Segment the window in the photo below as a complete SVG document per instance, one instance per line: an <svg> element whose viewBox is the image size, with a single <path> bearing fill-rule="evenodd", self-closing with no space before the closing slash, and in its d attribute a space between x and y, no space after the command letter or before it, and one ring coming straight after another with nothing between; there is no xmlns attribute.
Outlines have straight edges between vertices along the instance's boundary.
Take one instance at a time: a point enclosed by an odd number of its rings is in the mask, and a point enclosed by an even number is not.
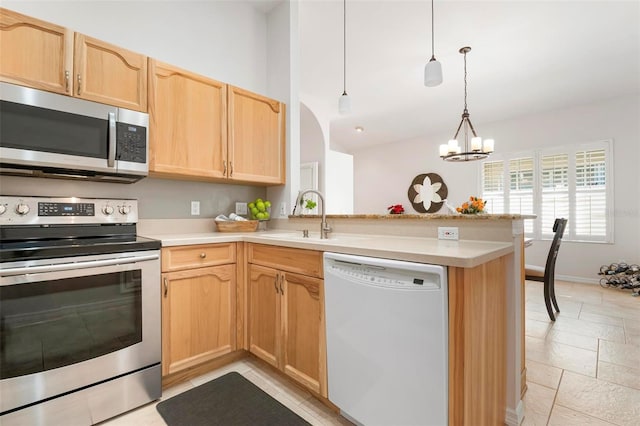
<svg viewBox="0 0 640 426"><path fill-rule="evenodd" d="M575 233L578 238L585 237L605 237L607 232L607 193L606 164L606 152L603 148L598 150L582 151L576 152L576 164L575 217Z"/></svg>
<svg viewBox="0 0 640 426"><path fill-rule="evenodd" d="M485 162L483 165L483 174L482 178L483 192L482 198L485 202L486 210L489 213L499 214L504 212L504 185L503 180L504 166L502 161L498 161L494 162Z"/></svg>
<svg viewBox="0 0 640 426"><path fill-rule="evenodd" d="M509 205L509 212L521 214L533 214L534 198L534 159L530 157L512 159L509 162L509 191L507 197ZM533 222L529 220L525 222L525 233L531 234L533 231Z"/></svg>
<svg viewBox="0 0 640 426"><path fill-rule="evenodd" d="M583 241L612 242L613 230L609 206L613 205L612 158L612 141L604 141L593 143L551 148L528 153L513 154L504 156L499 161L485 161L482 166L481 190L483 199L487 200L487 212L493 213L536 214L537 220L525 220L525 234L532 237L543 238L550 238L554 235L552 229L555 218L564 217L569 219L568 226L564 236L564 240Z"/></svg>

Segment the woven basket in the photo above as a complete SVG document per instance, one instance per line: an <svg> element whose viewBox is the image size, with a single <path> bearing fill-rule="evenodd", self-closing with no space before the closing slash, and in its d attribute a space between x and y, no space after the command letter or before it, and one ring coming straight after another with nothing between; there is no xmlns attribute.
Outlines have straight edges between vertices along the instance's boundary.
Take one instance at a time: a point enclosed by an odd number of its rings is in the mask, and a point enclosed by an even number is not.
<svg viewBox="0 0 640 426"><path fill-rule="evenodd" d="M217 228L218 232L253 232L257 229L259 221L257 220L249 220L245 221L215 221Z"/></svg>

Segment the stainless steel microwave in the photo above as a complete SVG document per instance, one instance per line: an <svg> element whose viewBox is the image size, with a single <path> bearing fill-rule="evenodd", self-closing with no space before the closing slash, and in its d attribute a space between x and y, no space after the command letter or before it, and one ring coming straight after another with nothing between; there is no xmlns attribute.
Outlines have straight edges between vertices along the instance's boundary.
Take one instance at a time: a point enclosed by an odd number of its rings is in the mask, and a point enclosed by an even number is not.
<svg viewBox="0 0 640 426"><path fill-rule="evenodd" d="M0 173L5 174L42 177L77 178L91 180L128 183L136 181L148 175L148 114L11 84L0 82Z"/></svg>

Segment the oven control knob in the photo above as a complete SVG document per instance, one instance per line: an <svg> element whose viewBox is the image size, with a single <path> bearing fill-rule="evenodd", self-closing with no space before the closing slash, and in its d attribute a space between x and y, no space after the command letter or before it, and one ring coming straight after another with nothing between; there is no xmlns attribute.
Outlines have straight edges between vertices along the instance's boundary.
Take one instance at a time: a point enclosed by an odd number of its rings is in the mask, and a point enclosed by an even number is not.
<svg viewBox="0 0 640 426"><path fill-rule="evenodd" d="M0 215L4 214L6 211L7 210L5 205L4 204L0 204Z"/></svg>
<svg viewBox="0 0 640 426"><path fill-rule="evenodd" d="M15 211L17 214L23 216L29 213L30 209L28 205L23 203L21 203L16 206Z"/></svg>
<svg viewBox="0 0 640 426"><path fill-rule="evenodd" d="M108 216L114 213L114 209L113 207L109 205L105 205L102 209L103 214Z"/></svg>
<svg viewBox="0 0 640 426"><path fill-rule="evenodd" d="M122 215L126 215L130 213L131 211L131 206L125 205L123 205L119 207L119 211Z"/></svg>

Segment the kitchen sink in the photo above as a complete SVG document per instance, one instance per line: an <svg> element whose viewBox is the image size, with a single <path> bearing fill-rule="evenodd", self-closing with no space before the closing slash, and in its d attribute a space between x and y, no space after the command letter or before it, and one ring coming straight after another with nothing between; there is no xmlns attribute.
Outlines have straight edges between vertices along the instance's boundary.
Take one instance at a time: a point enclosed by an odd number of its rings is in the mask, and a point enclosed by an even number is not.
<svg viewBox="0 0 640 426"><path fill-rule="evenodd" d="M297 231L295 232L269 233L259 234L260 238L266 238L280 240L287 240L317 242L329 243L336 242L344 242L358 240L362 240L368 238L367 236L348 234L329 234L329 238L321 240L319 232L309 232L307 237L303 236L303 231Z"/></svg>

